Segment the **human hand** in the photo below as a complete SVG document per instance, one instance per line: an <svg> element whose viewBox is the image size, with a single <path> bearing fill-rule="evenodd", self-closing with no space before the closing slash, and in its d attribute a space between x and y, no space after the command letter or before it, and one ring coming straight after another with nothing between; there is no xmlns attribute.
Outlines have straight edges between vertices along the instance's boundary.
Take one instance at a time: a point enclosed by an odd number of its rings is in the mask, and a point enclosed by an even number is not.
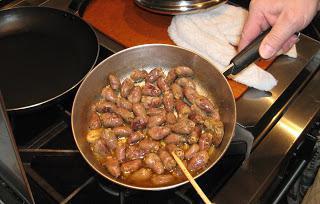
<svg viewBox="0 0 320 204"><path fill-rule="evenodd" d="M252 0L250 4L248 18L244 26L238 48L240 52L245 47L263 31L272 26L270 33L265 37L260 46L259 51L261 58L268 59L275 55L278 51L286 52L297 42L298 38L294 33L303 29L310 23L320 8L320 0Z"/></svg>

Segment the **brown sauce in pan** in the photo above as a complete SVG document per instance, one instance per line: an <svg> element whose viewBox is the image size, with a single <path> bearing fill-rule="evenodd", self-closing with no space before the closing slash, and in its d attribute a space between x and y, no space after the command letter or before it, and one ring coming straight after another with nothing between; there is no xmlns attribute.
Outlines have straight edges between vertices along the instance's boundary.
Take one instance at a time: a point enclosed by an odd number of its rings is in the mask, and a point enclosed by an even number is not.
<svg viewBox="0 0 320 204"><path fill-rule="evenodd" d="M153 187L166 186L178 183L186 179L170 153L174 151L178 157L182 160L192 175L196 175L208 168L215 149L221 143L224 132L223 124L220 119L219 110L215 103L197 92L197 88L193 80L193 70L188 67L180 66L171 69L166 76L159 66L148 73L147 71L135 69L130 76L121 82L114 74L107 76L108 82L101 92L98 100L93 102L89 112L88 131L86 137L96 158L108 171L114 178L121 182L140 187Z"/></svg>

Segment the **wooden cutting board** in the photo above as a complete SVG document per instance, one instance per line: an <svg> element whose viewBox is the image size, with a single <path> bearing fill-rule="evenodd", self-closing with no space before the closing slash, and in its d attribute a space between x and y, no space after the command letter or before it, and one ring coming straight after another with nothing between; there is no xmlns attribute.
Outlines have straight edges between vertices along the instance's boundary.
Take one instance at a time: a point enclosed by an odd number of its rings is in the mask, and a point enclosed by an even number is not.
<svg viewBox="0 0 320 204"><path fill-rule="evenodd" d="M94 27L118 43L126 47L130 47L143 44L155 43L174 44L174 43L169 37L167 33L167 29L171 22L172 16L156 14L147 11L135 5L134 0L92 0L84 12L83 18ZM235 99L237 99L246 91L248 87L231 80L228 80L233 92ZM259 62L259 67L265 68L272 62Z"/></svg>

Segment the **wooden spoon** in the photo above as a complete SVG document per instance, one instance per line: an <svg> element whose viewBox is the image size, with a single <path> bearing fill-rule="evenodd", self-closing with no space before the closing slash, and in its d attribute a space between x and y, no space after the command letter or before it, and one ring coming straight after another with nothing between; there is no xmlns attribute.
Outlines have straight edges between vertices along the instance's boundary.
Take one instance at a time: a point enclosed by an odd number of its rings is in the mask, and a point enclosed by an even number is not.
<svg viewBox="0 0 320 204"><path fill-rule="evenodd" d="M211 202L205 194L200 187L196 182L192 176L184 165L183 163L177 155L173 152L171 152L175 160L181 169L192 185L198 194L202 199L205 204L213 204L215 203Z"/></svg>

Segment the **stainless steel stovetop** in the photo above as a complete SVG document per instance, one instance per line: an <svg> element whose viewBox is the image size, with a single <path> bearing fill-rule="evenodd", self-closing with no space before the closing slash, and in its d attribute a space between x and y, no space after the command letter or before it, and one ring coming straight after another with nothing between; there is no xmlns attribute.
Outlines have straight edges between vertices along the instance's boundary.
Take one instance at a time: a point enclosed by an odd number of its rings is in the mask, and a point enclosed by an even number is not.
<svg viewBox="0 0 320 204"><path fill-rule="evenodd" d="M216 203L249 203L264 202L269 203L275 200L280 200L283 196L289 183L286 178L292 174L287 171L292 163L297 163L294 172L301 171L308 159L305 153L312 145L313 137L308 132L312 123L319 117L320 101L320 93L318 89L320 82L320 43L302 34L301 39L297 45L298 59L293 59L282 56L277 59L268 70L278 79L278 85L269 94L250 88L237 102L237 124L240 134L250 132L254 137L252 150L248 159L242 162L243 158L227 161L221 164L222 168L219 173L214 173L199 181L201 185ZM48 156L53 156L54 160L59 159L64 160L66 155L68 159L73 159L76 164L79 160L77 150L72 149L72 141L66 142L61 151L61 143L45 144L47 136L36 140L32 139L21 146L20 151L28 176L34 180L39 180L39 173L45 170L39 169L35 170L30 165L35 155L41 158L34 163L46 160ZM71 188L64 193L60 193L57 189L62 185L55 181L54 188L47 179L40 178L45 187L49 189L49 194L58 202L66 203L72 201L76 204L80 199L75 197L81 191L94 191L85 187L91 183L95 183L95 174L86 168L89 179L76 182L69 186L78 185L78 188ZM66 10L69 0L23 0L16 1L4 7L5 9L14 6L32 6L36 5L53 7ZM106 54L102 58L123 49L123 47L97 31L100 45L104 48ZM196 203L200 201L193 195L189 196L189 188L184 188L177 191L166 191L166 195L173 194L181 199L171 201L175 203ZM101 186L103 190L99 194L105 191L120 197L112 200L121 202L127 195L136 194L136 192L123 190L112 190L102 181L95 184ZM221 171L227 171L232 165L237 167L228 173L228 177L217 186L209 183L214 182L221 176ZM54 114L64 114L68 123L69 108L60 108L60 110L53 110ZM51 131L64 131L66 124L58 121L56 125ZM305 157L300 156L302 150ZM231 149L231 156L235 149ZM45 132L45 136L51 134ZM63 166L60 171L64 172ZM117 186L111 189L118 189ZM50 178L54 180L59 178Z"/></svg>

